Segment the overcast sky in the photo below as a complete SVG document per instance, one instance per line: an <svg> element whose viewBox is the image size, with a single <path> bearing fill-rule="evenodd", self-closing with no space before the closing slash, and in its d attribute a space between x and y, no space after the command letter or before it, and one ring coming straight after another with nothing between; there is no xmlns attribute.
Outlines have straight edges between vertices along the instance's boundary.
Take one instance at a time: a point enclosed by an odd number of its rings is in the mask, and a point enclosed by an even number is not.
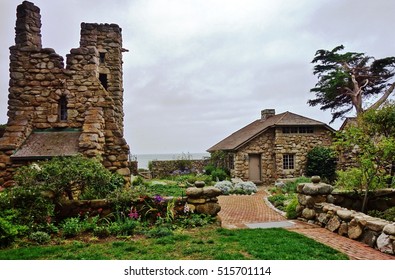
<svg viewBox="0 0 395 280"><path fill-rule="evenodd" d="M123 28L123 46L131 51L124 54L124 88L125 136L131 148L132 154L155 153L187 153L202 152L238 129L259 118L261 109L272 108L278 113L289 111L327 123L331 120L331 111L320 111L318 107L308 107L307 100L315 96L309 92L318 79L313 75L311 62L317 49L330 49L341 44L345 45L345 51L363 52L377 58L395 55L394 17L395 1L385 0L241 0L237 1L227 0L139 0L34 0L35 4L41 8L43 47L51 47L64 57L71 49L79 46L80 22L117 23ZM0 123L7 123L9 47L14 44L16 9L21 0L0 0ZM337 129L341 122L330 125Z"/></svg>

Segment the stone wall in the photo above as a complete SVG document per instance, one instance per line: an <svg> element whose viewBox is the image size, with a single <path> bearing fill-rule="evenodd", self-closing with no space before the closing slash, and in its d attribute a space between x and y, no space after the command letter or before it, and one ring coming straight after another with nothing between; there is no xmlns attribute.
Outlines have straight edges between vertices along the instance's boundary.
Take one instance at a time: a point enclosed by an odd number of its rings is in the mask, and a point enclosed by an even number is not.
<svg viewBox="0 0 395 280"><path fill-rule="evenodd" d="M267 130L257 138L250 141L244 146L238 149L235 155L235 161L234 168L231 172L233 177L237 177L243 180L249 180L249 162L248 158L250 154L259 154L261 157L261 179L264 184L271 183L280 178L295 178L303 175L307 159L307 153L313 148L317 146L330 146L332 142L332 133L323 127L314 127L314 133L298 134L289 133L284 134L281 127L276 128L271 128ZM294 155L295 169L283 170L283 154L290 154Z"/></svg>
<svg viewBox="0 0 395 280"><path fill-rule="evenodd" d="M322 127L314 127L314 133L298 134L294 134L290 133L284 134L281 127L276 128L275 149L274 151L277 169L276 172L277 178L295 178L304 174L307 158L307 153L316 146L322 146L327 147L332 144L332 133L328 130ZM283 170L283 154L294 154L295 169Z"/></svg>
<svg viewBox="0 0 395 280"><path fill-rule="evenodd" d="M395 189L381 189L369 192L368 197L367 207L368 211L373 210L384 211L392 207L395 207ZM331 194L333 198L333 203L337 205L348 209L353 210L359 211L362 207L362 203L364 198L364 194L353 191L346 191L348 192L334 190Z"/></svg>
<svg viewBox="0 0 395 280"><path fill-rule="evenodd" d="M319 183L319 179L313 183L300 184L297 188L298 196L298 202L297 211L299 219L319 225L326 228L331 231L338 234L364 243L383 252L391 254L395 254L395 224L388 221L377 218L371 217L365 214L339 206L333 204L334 198L332 195L333 187L327 184Z"/></svg>
<svg viewBox="0 0 395 280"><path fill-rule="evenodd" d="M263 183L269 183L273 181L276 175L276 171L274 153L274 149L275 133L274 129L270 129L255 139L250 141L248 144L238 150L235 155L235 159L234 170L232 170L232 177L240 178L245 181L249 181L249 154L261 154L261 177Z"/></svg>
<svg viewBox="0 0 395 280"><path fill-rule="evenodd" d="M64 59L51 48L42 48L41 39L41 20L40 9L32 3L24 1L17 9L15 45L10 48L10 73L8 111L8 120L4 135L0 139L0 186L10 181L17 165L10 156L25 142L33 131L40 130L58 130L70 128L81 131L78 146L78 152L90 157L100 156L103 160L103 165L110 170L122 174L128 182L130 173L128 162L129 147L123 136L123 105L122 64L122 41L121 28L114 24L81 23L80 47L71 50L64 66Z"/></svg>
<svg viewBox="0 0 395 280"><path fill-rule="evenodd" d="M174 201L174 210L177 215L185 215L186 210L191 213L205 214L215 217L221 209L220 205L218 203L218 196L221 195L221 190L211 186L206 187L203 182L195 182L195 187L189 187L186 191L186 197L179 197L175 199L172 197L164 197L163 203L166 205L170 202ZM84 215L105 217L113 211L113 207L112 203L104 199L98 199L96 200L64 200L56 209L57 219L61 220L70 217L84 216ZM131 200L130 206L138 210L147 208L144 200L140 199Z"/></svg>
<svg viewBox="0 0 395 280"><path fill-rule="evenodd" d="M204 167L208 165L209 161L208 159L196 160L180 159L182 160L155 160L151 162L151 166L150 170L153 178L159 178L171 175L175 173L179 174L186 173L204 173Z"/></svg>

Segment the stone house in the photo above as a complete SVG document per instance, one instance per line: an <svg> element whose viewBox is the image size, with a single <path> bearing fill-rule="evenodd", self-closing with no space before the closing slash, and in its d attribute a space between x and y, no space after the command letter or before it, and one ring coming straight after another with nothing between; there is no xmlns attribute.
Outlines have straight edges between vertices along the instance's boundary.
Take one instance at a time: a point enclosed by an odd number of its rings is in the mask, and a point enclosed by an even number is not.
<svg viewBox="0 0 395 280"><path fill-rule="evenodd" d="M129 181L130 170L128 164L129 148L124 138L123 127L123 87L122 54L125 50L122 46L121 28L115 24L81 23L80 47L71 49L66 61L51 48L43 48L41 41L41 20L40 9L32 3L24 1L17 9L15 45L10 47L10 74L8 104L8 121L3 135L0 139L0 186L6 186L12 183L12 177L16 168L33 161L50 158L54 156L82 154L88 157L99 157L106 168L122 175Z"/></svg>
<svg viewBox="0 0 395 280"><path fill-rule="evenodd" d="M332 138L335 130L323 123L312 119L289 112L276 114L274 109L261 110L261 118L240 129L207 150L208 152L213 153L219 151L225 152L227 156L226 165L230 169L232 177L236 177L245 180L249 180L258 183L271 183L280 178L290 178L297 177L303 174L305 167L307 154L314 146L330 146L332 142Z"/></svg>

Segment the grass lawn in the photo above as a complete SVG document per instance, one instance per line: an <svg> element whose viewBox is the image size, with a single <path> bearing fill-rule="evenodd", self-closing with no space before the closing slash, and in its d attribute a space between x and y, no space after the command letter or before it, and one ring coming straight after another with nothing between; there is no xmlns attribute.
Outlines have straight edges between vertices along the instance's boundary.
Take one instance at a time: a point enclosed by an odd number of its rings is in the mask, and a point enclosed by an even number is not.
<svg viewBox="0 0 395 280"><path fill-rule="evenodd" d="M198 228L191 230L178 230L172 235L159 238L146 238L146 237L121 240L114 240L85 242L74 240L62 240L63 245L31 246L0 250L0 260L7 260L27 259L44 260L134 260L252 260L331 260L348 259L346 255L306 237L283 229L251 229L229 230L212 226L210 227Z"/></svg>

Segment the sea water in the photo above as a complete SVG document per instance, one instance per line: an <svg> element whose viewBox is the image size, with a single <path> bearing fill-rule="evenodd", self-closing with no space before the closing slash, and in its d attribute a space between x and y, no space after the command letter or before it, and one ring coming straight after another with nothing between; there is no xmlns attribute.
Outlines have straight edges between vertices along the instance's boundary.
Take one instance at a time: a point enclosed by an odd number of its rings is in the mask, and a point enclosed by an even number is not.
<svg viewBox="0 0 395 280"><path fill-rule="evenodd" d="M138 154L134 156L138 162L138 168L148 169L148 164L150 161L157 160L173 160L188 159L193 160L204 159L210 157L210 153L175 153L173 154Z"/></svg>

